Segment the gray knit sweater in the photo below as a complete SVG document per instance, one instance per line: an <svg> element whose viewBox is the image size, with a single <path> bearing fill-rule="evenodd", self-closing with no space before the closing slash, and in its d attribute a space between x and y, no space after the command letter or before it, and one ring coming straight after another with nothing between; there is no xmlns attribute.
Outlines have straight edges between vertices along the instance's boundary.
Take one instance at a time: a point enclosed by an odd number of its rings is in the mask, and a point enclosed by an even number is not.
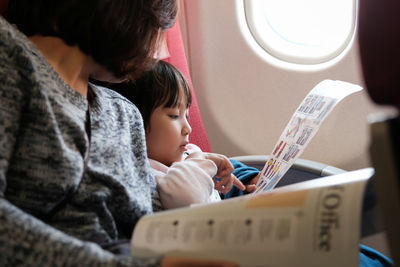
<svg viewBox="0 0 400 267"><path fill-rule="evenodd" d="M136 108L127 100L110 90L92 86L95 96L95 102L91 111L91 144L87 171L81 182L85 156L88 152L88 138L84 128L88 101L64 82L30 41L0 16L0 266L121 266L130 265L147 266L158 263L158 258L142 261L117 256L102 249L97 243L106 243L121 239L129 239L135 224L141 216L152 212L151 198L156 186L146 156L142 119Z"/></svg>

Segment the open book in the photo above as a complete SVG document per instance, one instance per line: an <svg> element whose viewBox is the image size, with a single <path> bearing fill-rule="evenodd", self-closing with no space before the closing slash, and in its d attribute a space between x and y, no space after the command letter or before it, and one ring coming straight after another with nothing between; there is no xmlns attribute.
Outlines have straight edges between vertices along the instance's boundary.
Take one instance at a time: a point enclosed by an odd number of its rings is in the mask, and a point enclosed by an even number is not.
<svg viewBox="0 0 400 267"><path fill-rule="evenodd" d="M359 259L358 255L362 198L365 185L374 172L371 167L361 170L353 171L277 188L257 194L252 194L204 205L161 212L143 217L135 227L132 240L132 253L137 257L144 257L160 255L179 255L195 258L228 260L235 262L242 266L358 266Z"/></svg>
<svg viewBox="0 0 400 267"><path fill-rule="evenodd" d="M299 156L315 134L322 122L338 102L348 95L361 90L359 86L340 81L324 80L311 90L295 112L279 139L262 171L262 175L257 185L257 194L251 194L215 203L160 212L140 219L134 230L132 241L132 253L137 257L144 257L170 254L191 257L226 260L235 262L243 266L358 266L358 245L360 230L361 205L364 188L368 179L373 175L373 169L369 168L295 184L278 188L273 188Z"/></svg>

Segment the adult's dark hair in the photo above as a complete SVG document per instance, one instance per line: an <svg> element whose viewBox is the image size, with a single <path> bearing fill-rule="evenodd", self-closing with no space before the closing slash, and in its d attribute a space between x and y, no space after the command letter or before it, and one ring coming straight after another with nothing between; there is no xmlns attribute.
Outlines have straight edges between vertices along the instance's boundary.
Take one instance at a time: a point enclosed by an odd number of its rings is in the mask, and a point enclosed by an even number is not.
<svg viewBox="0 0 400 267"><path fill-rule="evenodd" d="M150 130L150 117L152 113L157 107L161 106L169 108L178 106L181 95L186 98L186 108L189 108L191 104L192 98L190 87L186 79L180 71L175 67L173 65L163 61L159 61L153 69L146 72L137 81L129 81L117 84L111 84L110 87L128 99L137 106L144 120L144 126L146 130Z"/></svg>
<svg viewBox="0 0 400 267"><path fill-rule="evenodd" d="M177 0L11 0L7 12L7 19L28 36L37 35L60 37L69 45L77 45L86 54L91 56L96 62L105 67L118 78L124 77L133 78L138 77L143 71L152 67L156 61L153 57L156 50L163 31L173 25L177 12Z"/></svg>

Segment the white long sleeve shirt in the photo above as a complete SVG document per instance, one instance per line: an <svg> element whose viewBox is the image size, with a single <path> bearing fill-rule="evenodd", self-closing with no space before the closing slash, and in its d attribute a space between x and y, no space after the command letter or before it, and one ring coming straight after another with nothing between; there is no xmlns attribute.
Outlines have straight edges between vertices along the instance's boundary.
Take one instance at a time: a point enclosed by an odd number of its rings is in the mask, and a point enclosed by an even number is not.
<svg viewBox="0 0 400 267"><path fill-rule="evenodd" d="M218 192L214 188L214 183L212 178L217 174L217 167L213 161L206 159L185 159L179 162L175 162L169 167L155 160L149 159L156 181L161 203L164 209L169 209L189 206L193 204L209 203L221 200ZM199 150L196 146L191 144L191 150Z"/></svg>

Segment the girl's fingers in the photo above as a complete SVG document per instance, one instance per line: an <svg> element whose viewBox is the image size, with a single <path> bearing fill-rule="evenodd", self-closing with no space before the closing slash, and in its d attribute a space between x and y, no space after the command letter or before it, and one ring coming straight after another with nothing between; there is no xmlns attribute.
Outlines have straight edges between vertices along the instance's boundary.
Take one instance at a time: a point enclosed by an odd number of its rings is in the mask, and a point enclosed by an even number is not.
<svg viewBox="0 0 400 267"><path fill-rule="evenodd" d="M236 176L232 175L234 179L233 180L233 184L242 191L246 189L246 187Z"/></svg>
<svg viewBox="0 0 400 267"><path fill-rule="evenodd" d="M237 186L242 191L246 189L246 186L243 185L241 181L234 176L234 175L231 174L227 176L220 178L220 181L214 180L215 182L215 189L219 191L224 194L228 193L232 188L233 185Z"/></svg>
<svg viewBox="0 0 400 267"><path fill-rule="evenodd" d="M255 191L256 187L256 185L254 184L248 184L250 185L246 185L246 189L245 192L247 193L251 193Z"/></svg>

